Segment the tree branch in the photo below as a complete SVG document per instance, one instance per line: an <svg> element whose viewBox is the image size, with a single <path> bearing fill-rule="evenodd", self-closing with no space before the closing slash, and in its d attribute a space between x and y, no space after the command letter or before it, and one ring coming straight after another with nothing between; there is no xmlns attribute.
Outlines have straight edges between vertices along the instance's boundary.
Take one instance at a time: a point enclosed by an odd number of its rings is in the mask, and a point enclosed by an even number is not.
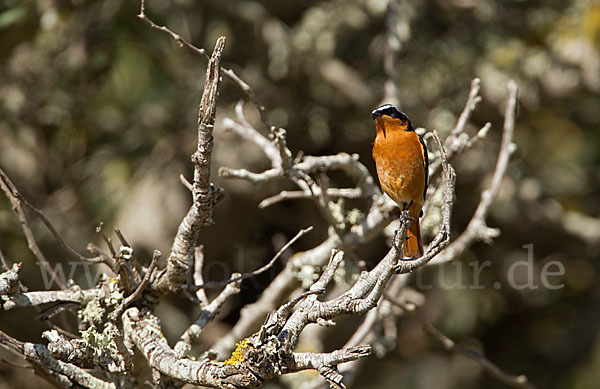
<svg viewBox="0 0 600 389"><path fill-rule="evenodd" d="M454 341L442 333L429 322L416 312L416 308L414 304L410 303L406 303L396 298L390 296L386 296L386 300L399 307L405 312L418 321L424 330L426 332L441 342L445 349L467 357L473 360L483 367L490 375L499 381L513 388L524 389L533 389L536 387L530 383L525 375L521 375L517 376L509 374L503 371L496 365L482 355L476 352L457 345Z"/></svg>
<svg viewBox="0 0 600 389"><path fill-rule="evenodd" d="M193 253L199 231L202 227L212 223L212 210L222 196L222 192L214 187L210 182L210 166L213 144L213 130L220 79L220 62L226 39L222 37L217 40L216 45L208 65L204 90L199 109L198 128L198 146L196 151L192 156L192 160L195 166L193 188L193 204L179 226L167 263L167 267L162 276L156 284L156 288L164 293L168 291L173 292L179 291L190 269L193 265Z"/></svg>
<svg viewBox="0 0 600 389"><path fill-rule="evenodd" d="M501 145L496 165L490 185L487 189L482 192L480 202L469 223L461 235L439 256L431 263L438 264L452 260L464 252L474 241L479 239L488 240L498 236L499 230L487 227L485 220L489 209L493 201L499 192L502 180L505 174L510 156L514 150L514 146L512 142L515 120L518 87L512 80L508 85L508 93Z"/></svg>

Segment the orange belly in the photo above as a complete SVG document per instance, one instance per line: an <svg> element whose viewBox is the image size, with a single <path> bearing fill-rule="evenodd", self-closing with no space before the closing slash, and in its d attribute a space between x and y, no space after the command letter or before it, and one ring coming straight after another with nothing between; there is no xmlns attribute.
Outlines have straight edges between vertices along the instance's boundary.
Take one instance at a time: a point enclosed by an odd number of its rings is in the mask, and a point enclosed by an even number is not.
<svg viewBox="0 0 600 389"><path fill-rule="evenodd" d="M388 131L385 136L383 132L378 133L373 146L373 157L376 164L377 172L382 190L400 206L411 201L420 209L424 201L424 193L426 176L423 152L417 134L413 131Z"/></svg>

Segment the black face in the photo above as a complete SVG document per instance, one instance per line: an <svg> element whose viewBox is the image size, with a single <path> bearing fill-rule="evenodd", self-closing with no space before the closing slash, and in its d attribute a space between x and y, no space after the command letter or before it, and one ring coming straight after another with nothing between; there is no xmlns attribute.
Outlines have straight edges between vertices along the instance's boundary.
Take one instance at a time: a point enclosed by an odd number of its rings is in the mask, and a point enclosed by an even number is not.
<svg viewBox="0 0 600 389"><path fill-rule="evenodd" d="M397 110L392 104L386 104L379 107L372 111L372 115L373 119L379 116L387 115L393 118L399 119L403 122L409 121L408 117L403 113Z"/></svg>

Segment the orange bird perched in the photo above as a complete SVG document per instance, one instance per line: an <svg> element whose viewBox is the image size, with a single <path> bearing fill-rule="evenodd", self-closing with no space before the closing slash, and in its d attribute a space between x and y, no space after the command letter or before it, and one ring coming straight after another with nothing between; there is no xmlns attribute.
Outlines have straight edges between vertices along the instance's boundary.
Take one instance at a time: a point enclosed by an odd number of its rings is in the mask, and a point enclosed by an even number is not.
<svg viewBox="0 0 600 389"><path fill-rule="evenodd" d="M390 104L385 104L375 109L372 113L376 126L377 132L373 147L373 158L376 164L377 172L382 190L399 205L402 210L408 210L410 216L413 220L410 224L403 247L404 257L413 258L422 257L423 249L419 222L428 184L428 158L426 145L421 137L414 130L408 117Z"/></svg>

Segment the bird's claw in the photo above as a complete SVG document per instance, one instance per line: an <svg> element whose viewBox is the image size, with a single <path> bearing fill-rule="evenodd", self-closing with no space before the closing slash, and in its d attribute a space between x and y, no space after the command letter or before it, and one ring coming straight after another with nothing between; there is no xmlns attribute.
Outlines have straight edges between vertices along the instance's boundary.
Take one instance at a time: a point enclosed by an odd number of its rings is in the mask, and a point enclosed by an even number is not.
<svg viewBox="0 0 600 389"><path fill-rule="evenodd" d="M403 225L414 220L409 214L410 213L406 210L405 210L401 212L400 219L400 224Z"/></svg>

